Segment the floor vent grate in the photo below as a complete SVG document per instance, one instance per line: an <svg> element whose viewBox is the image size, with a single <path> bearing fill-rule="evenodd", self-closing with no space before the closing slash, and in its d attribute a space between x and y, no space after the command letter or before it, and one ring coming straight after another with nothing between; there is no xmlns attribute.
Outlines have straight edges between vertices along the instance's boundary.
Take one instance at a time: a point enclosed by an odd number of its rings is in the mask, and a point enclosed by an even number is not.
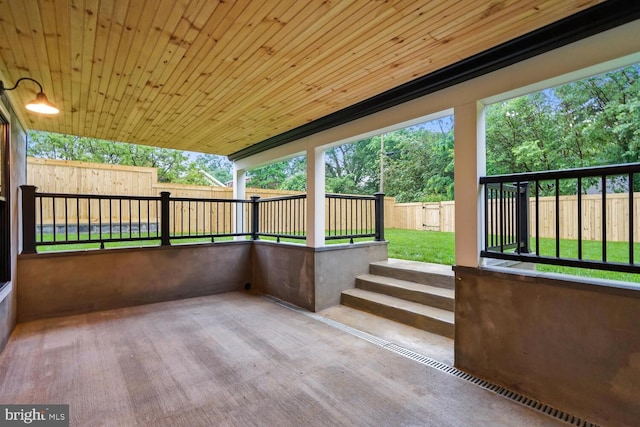
<svg viewBox="0 0 640 427"><path fill-rule="evenodd" d="M362 339L417 362L467 381L515 402L528 407L575 426L584 427L598 427L598 425L555 408L500 386L474 376L458 369L387 341L375 336L300 308L296 306L271 296L264 297L277 304L292 310Z"/></svg>

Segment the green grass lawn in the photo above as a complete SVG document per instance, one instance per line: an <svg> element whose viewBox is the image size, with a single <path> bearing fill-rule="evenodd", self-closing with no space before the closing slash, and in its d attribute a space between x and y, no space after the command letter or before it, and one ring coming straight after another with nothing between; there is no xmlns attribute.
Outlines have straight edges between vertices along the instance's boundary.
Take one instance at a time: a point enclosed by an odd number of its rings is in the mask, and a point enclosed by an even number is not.
<svg viewBox="0 0 640 427"><path fill-rule="evenodd" d="M389 242L388 251L389 257L394 258L449 265L453 265L455 261L455 233L394 229L385 229L385 238ZM640 283L640 274L621 273L598 270L538 264L536 268L539 271L549 272ZM63 245L44 245L38 246L38 252L67 251L99 249L99 243L79 243ZM607 246L607 257L609 261L628 262L628 244L623 242L610 242ZM583 241L583 259L597 260L601 259L602 248L600 242L592 241ZM155 240L148 240L105 243L105 248L155 246L160 245L160 239ZM577 240L562 240L560 247L562 257L577 258ZM540 239L540 255L555 256L555 239ZM211 242L209 238L172 239L172 245ZM304 244L304 240L282 238L281 242ZM640 262L640 242L635 247L636 262ZM348 239L343 240L329 240L327 244L349 243ZM216 242L232 240L232 237L215 238ZM261 236L261 240L275 241L275 238ZM535 239L531 239L531 247L535 250ZM370 238L362 238L355 241L370 241ZM46 241L50 241L52 237L44 235Z"/></svg>
<svg viewBox="0 0 640 427"><path fill-rule="evenodd" d="M385 237L389 242L389 257L403 259L450 265L455 264L455 233L407 230L399 229L385 229ZM626 281L640 283L640 275L599 270L538 264L535 270L540 271L614 280ZM623 242L608 242L607 247L607 259L611 261L628 262L628 244ZM583 260L600 260L602 252L601 242L595 241L583 241ZM562 240L560 246L560 253L562 257L577 258L577 240ZM540 255L555 256L555 240L540 238ZM636 262L640 259L640 243L634 245L634 251ZM535 239L531 239L531 247L535 251Z"/></svg>
<svg viewBox="0 0 640 427"><path fill-rule="evenodd" d="M100 243L72 243L68 244L37 245L37 253L65 251L92 250L100 249ZM160 246L160 238L149 240L141 240L105 242L105 249L125 247L133 247L156 246ZM193 237L189 238L171 239L172 245L199 243L211 243L211 238L207 237ZM281 238L280 241L286 243L305 244L305 239ZM350 239L339 239L335 240L327 240L326 244L339 244L350 243ZM53 234L43 234L42 238L44 242L53 242ZM225 237L216 237L214 242L230 241L234 238L226 235ZM259 240L270 241L277 241L277 237L261 236ZM123 233L123 237L135 239L140 236L137 232L130 235ZM371 241L371 238L356 238L355 242ZM80 239L88 239L88 233L80 233ZM79 239L76 233L69 236L69 240ZM65 239L65 235L58 235L56 240L60 241ZM98 238L98 233L92 233L92 238ZM120 233L114 233L113 237L118 238ZM147 237L147 233L142 233L142 237ZM108 238L107 233L102 236ZM150 235L154 238L154 233Z"/></svg>
<svg viewBox="0 0 640 427"><path fill-rule="evenodd" d="M71 244L37 245L37 253L65 251L94 250L100 249L100 243L71 243ZM149 240L115 241L117 242L104 242L105 249L125 247L159 246L161 242L159 238L155 239ZM172 244L207 243L211 243L211 238L205 237L195 238L177 239L172 240ZM42 239L46 242L50 242L54 239L52 234L44 234ZM232 240L234 237L217 237L215 242ZM122 233L124 237L136 238L140 236L137 232L130 235ZM80 233L80 239L88 239L88 233ZM77 239L77 234L69 235L69 240ZM64 240L65 235L58 235L57 240ZM98 233L92 233L92 238L98 238ZM115 238L119 237L119 234L114 233L113 236ZM142 233L142 237L147 237L147 233ZM103 234L103 237L108 238L108 234ZM155 237L152 232L151 237Z"/></svg>
<svg viewBox="0 0 640 427"><path fill-rule="evenodd" d="M449 265L455 264L455 233L449 232L441 232L423 231L399 229L385 229L385 240L389 241L388 250L388 254L390 258L394 258Z"/></svg>

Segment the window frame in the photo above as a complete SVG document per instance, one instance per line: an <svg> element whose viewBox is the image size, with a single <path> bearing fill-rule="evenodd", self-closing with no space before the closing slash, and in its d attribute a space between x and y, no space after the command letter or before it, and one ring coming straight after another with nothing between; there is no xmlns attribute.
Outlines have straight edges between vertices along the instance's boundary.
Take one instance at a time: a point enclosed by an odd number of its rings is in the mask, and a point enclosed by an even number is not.
<svg viewBox="0 0 640 427"><path fill-rule="evenodd" d="M4 111L0 109L0 291L4 289L11 280L11 214L10 169L10 123Z"/></svg>

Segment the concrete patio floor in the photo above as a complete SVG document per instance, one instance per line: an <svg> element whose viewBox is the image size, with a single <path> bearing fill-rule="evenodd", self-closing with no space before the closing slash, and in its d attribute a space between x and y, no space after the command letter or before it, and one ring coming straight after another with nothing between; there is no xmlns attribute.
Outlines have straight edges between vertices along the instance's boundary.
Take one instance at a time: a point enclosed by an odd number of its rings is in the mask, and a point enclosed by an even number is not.
<svg viewBox="0 0 640 427"><path fill-rule="evenodd" d="M367 333L450 366L454 366L454 340L440 335L419 329L343 305L338 305L319 312L319 315Z"/></svg>
<svg viewBox="0 0 640 427"><path fill-rule="evenodd" d="M281 306L263 297L240 293L224 294L19 324L0 359L0 402L28 404L70 403L71 426L115 425L193 426L234 425L304 425L308 426L351 425L393 426L400 425L438 426L541 426L566 424L455 377L398 355L312 318Z"/></svg>

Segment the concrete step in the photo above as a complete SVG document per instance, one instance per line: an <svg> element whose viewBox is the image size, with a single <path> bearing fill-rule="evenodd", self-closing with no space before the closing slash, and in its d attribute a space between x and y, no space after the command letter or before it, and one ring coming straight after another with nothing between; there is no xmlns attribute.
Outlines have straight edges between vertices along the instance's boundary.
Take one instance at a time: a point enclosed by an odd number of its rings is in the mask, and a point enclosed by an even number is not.
<svg viewBox="0 0 640 427"><path fill-rule="evenodd" d="M361 310L414 327L441 335L446 337L453 338L454 334L454 313L449 311L427 306L387 295L356 288L343 291L341 295L341 304Z"/></svg>
<svg viewBox="0 0 640 427"><path fill-rule="evenodd" d="M454 311L454 290L411 282L390 277L367 274L356 277L356 287L362 289L387 295L409 301L434 307L450 311Z"/></svg>
<svg viewBox="0 0 640 427"><path fill-rule="evenodd" d="M389 277L406 281L448 289L454 289L454 275L451 266L395 259L391 258L385 261L375 262L370 264L370 274Z"/></svg>

